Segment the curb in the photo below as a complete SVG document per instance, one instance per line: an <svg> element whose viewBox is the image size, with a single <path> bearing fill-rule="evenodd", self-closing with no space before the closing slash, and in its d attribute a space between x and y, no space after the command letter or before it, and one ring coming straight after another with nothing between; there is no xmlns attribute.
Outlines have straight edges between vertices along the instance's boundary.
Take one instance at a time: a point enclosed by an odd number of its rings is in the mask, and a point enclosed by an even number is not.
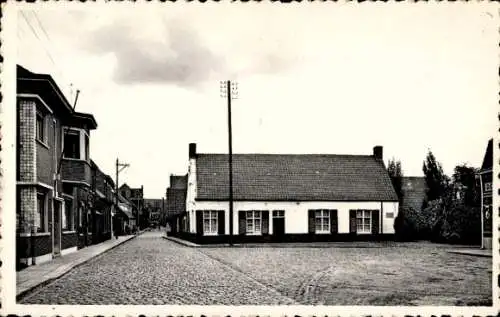
<svg viewBox="0 0 500 317"><path fill-rule="evenodd" d="M184 246L196 248L202 247L202 246L197 244L180 239L167 236L162 236L163 239L171 241Z"/></svg>
<svg viewBox="0 0 500 317"><path fill-rule="evenodd" d="M493 255L491 254L471 253L473 252L454 251L447 251L448 253L464 255L468 256L483 257L492 258Z"/></svg>
<svg viewBox="0 0 500 317"><path fill-rule="evenodd" d="M26 297L35 292L40 288L47 285L56 280L62 277L68 273L72 270L86 263L91 260L96 258L117 247L131 240L135 239L139 235L143 233L138 234L133 236L128 239L121 242L100 253L90 257L86 259L81 262L69 267L59 275L46 280L40 283L20 292L16 296L16 302Z"/></svg>

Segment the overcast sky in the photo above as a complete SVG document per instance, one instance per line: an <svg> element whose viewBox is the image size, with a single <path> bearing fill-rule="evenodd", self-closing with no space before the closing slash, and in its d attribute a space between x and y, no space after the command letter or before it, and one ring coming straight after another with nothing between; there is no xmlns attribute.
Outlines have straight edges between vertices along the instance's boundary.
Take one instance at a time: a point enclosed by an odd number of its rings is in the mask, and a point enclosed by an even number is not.
<svg viewBox="0 0 500 317"><path fill-rule="evenodd" d="M393 156L401 161L405 176L422 176L422 161L430 148L449 175L458 163L480 166L488 140L497 128L497 38L496 11L466 3L430 3L406 5L338 4L276 6L260 3L240 5L198 5L130 6L134 11L119 10L111 5L95 10L44 10L38 5L35 12L27 10L18 15L17 62L32 71L50 73L73 103L76 88L81 90L76 111L93 113L99 128L91 133L91 156L104 172L114 177L114 164L117 157L131 165L119 178L133 187L144 185L146 198L164 198L170 175L187 173L188 143L197 142L199 152L227 152L227 102L220 97L219 81L229 79L238 81L239 99L233 101L233 152L371 154L374 145L383 145L386 161Z"/></svg>

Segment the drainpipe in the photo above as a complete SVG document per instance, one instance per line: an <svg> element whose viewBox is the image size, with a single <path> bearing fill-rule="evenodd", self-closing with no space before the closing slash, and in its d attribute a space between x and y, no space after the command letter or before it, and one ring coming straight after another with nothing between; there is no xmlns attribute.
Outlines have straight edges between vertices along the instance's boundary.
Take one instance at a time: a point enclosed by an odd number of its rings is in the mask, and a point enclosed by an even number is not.
<svg viewBox="0 0 500 317"><path fill-rule="evenodd" d="M35 247L34 243L35 231L35 227L33 226L31 227L30 244L30 248L32 261L32 265L34 265L36 264Z"/></svg>

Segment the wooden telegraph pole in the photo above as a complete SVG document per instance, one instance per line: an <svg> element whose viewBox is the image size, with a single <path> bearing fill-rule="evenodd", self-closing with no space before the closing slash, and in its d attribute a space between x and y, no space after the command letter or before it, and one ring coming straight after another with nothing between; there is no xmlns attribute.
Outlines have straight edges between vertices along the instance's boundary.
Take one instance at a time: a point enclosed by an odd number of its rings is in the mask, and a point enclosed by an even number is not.
<svg viewBox="0 0 500 317"><path fill-rule="evenodd" d="M222 97L227 97L228 115L228 135L229 157L229 213L229 226L230 232L229 239L229 243L232 247L233 243L233 224L234 214L233 207L234 209L233 194L233 171L232 148L232 124L231 103L232 99L236 97L231 95L233 87L236 93L237 84L233 83L229 80L225 81L226 82L221 82L221 89Z"/></svg>

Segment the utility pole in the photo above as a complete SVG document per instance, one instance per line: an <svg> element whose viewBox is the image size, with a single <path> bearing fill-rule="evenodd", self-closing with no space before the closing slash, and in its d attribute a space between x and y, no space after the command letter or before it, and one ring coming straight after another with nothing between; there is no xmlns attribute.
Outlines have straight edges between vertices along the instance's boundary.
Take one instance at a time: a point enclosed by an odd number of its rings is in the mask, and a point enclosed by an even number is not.
<svg viewBox="0 0 500 317"><path fill-rule="evenodd" d="M116 207L119 208L119 173L125 169L126 168L130 166L129 164L125 163L120 163L118 157L116 160L116 174L115 191ZM111 222L112 224L113 222L113 218ZM112 226L111 224L111 229L113 229ZM113 235L113 230L112 233Z"/></svg>
<svg viewBox="0 0 500 317"><path fill-rule="evenodd" d="M236 99L237 95L237 83L232 84L230 80L225 81L227 82L221 82L221 89L222 97L227 97L228 113L228 128L229 162L228 160L229 166L229 229L230 227L229 243L232 247L233 243L233 223L234 215L233 207L234 209L233 194L233 172L232 149L232 123L231 104L232 98ZM234 92L234 96L232 96L231 92Z"/></svg>

